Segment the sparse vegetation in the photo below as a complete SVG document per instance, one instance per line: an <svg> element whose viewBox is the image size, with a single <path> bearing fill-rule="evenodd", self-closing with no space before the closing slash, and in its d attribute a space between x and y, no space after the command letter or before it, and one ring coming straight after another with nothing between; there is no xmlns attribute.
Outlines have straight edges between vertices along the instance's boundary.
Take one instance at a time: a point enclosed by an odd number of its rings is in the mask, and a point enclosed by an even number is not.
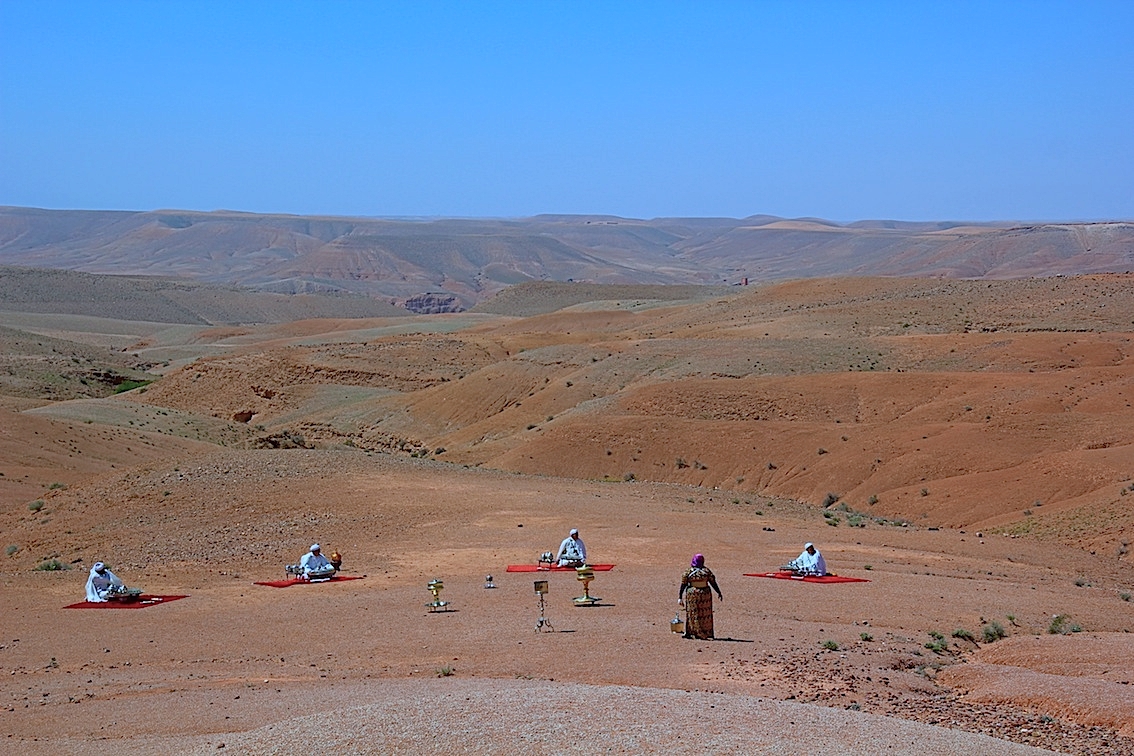
<svg viewBox="0 0 1134 756"><path fill-rule="evenodd" d="M71 570L70 566L62 562L56 558L52 558L42 562L33 569L37 571L54 571Z"/></svg>
<svg viewBox="0 0 1134 756"><path fill-rule="evenodd" d="M1070 622L1070 616L1066 614L1058 614L1053 617L1048 627L1048 634L1062 635L1081 632L1081 626Z"/></svg>
<svg viewBox="0 0 1134 756"><path fill-rule="evenodd" d="M985 643L992 643L1007 636L1007 632L999 622L991 621L982 626L981 630L983 639Z"/></svg>
<svg viewBox="0 0 1134 756"><path fill-rule="evenodd" d="M964 628L957 628L951 633L952 637L969 641L975 643L975 637L973 633Z"/></svg>
<svg viewBox="0 0 1134 756"><path fill-rule="evenodd" d="M19 551L19 546L15 544L11 544L6 547L5 552L7 556L11 556Z"/></svg>
<svg viewBox="0 0 1134 756"><path fill-rule="evenodd" d="M822 643L822 647L827 650L834 651L839 650L839 645L836 641L828 639Z"/></svg>
<svg viewBox="0 0 1134 756"><path fill-rule="evenodd" d="M823 508L828 508L832 506L839 501L840 495L836 493L832 492L828 492L825 497L822 504Z"/></svg>
<svg viewBox="0 0 1134 756"><path fill-rule="evenodd" d="M929 631L928 633L933 640L924 644L925 648L936 653L944 653L948 651L949 644L944 635L938 631Z"/></svg>
<svg viewBox="0 0 1134 756"><path fill-rule="evenodd" d="M135 389L144 387L153 382L149 380L126 380L117 385L114 391L115 394L123 393Z"/></svg>
<svg viewBox="0 0 1134 756"><path fill-rule="evenodd" d="M455 673L455 669L450 666L442 666L435 670L436 677L444 677L451 676Z"/></svg>
<svg viewBox="0 0 1134 756"><path fill-rule="evenodd" d="M28 508L31 512L39 512L44 508L45 504L44 500L38 499L29 503Z"/></svg>
<svg viewBox="0 0 1134 756"><path fill-rule="evenodd" d="M67 489L67 485L63 483L59 482L54 482L49 485L49 490L57 490L61 489L63 490Z"/></svg>
<svg viewBox="0 0 1134 756"><path fill-rule="evenodd" d="M1131 595L1128 591L1119 593L1119 597L1122 601L1127 602L1131 602Z"/></svg>
<svg viewBox="0 0 1134 756"><path fill-rule="evenodd" d="M865 642L869 642L873 641L873 637L870 633L866 632L860 632L860 639Z"/></svg>

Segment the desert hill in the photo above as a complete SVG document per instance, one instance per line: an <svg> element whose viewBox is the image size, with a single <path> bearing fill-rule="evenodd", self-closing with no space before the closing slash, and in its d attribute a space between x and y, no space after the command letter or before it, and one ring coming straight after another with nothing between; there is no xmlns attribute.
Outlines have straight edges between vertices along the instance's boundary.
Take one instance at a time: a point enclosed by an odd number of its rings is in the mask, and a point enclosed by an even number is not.
<svg viewBox="0 0 1134 756"><path fill-rule="evenodd" d="M1134 324L1134 290L1128 275L996 282L852 279L795 282L678 304L645 300L608 300L436 334L400 334L347 345L286 342L205 359L172 373L136 400L225 419L241 416L271 432L378 450L401 449L457 463L548 475L615 480L651 480L824 502L831 494L861 517L902 518L928 525L1032 531L1112 555L1123 549L1134 521L1120 494L1133 483L1130 324ZM1111 512L1106 526L1075 527L1101 511ZM355 392L330 399L349 385Z"/></svg>
<svg viewBox="0 0 1134 756"><path fill-rule="evenodd" d="M666 287L535 282L509 289L470 312L396 317L316 317L274 322L164 323L88 314L2 311L10 359L134 372L149 383L130 390L59 393L57 370L27 371L0 403L0 523L6 538L0 590L10 638L2 642L8 731L28 752L215 752L220 742L252 752L286 749L287 739L332 728L342 749L396 743L412 754L434 742L366 728L374 706L397 712L407 702L466 700L451 726L473 731L485 701L560 699L546 721L566 724L580 715L575 692L641 726L620 742L628 753L647 743L685 753L664 711L694 702L757 721L777 698L792 722L813 722L816 733L871 732L877 743L826 741L832 752L983 752L1134 754L1134 669L1126 652L1134 625L1129 545L1134 538L1134 278L1126 273L1012 280L829 278L737 287ZM560 632L535 634L531 574L504 573L504 565L531 562L577 525L597 561L618 563L592 586L604 606L574 608L575 576L553 575L549 612ZM716 644L684 641L669 632L680 571L695 551L705 552L724 589ZM68 611L95 559L108 559L130 584L190 598L137 612ZM345 552L347 569L365 580L281 590L251 584L280 577L314 539ZM744 577L785 563L808 539L820 545L834 571L869 583L821 586ZM557 752L540 724L535 744L501 731L495 753ZM752 753L761 735L722 724L720 749ZM427 613L425 583L443 577L452 612ZM825 726L815 721L813 704L829 708Z"/></svg>
<svg viewBox="0 0 1134 756"><path fill-rule="evenodd" d="M282 293L332 291L403 301L424 293L446 293L465 309L515 284L531 281L664 285L720 285L848 275L1003 279L1134 270L1134 223L989 223L862 221L845 225L819 219L786 219L763 215L746 218L662 218L647 220L599 216L547 215L516 219L384 219L267 215L222 211L208 213L168 210L145 212L48 210L0 207L0 264L136 276L174 277L202 282L233 284Z"/></svg>
<svg viewBox="0 0 1134 756"><path fill-rule="evenodd" d="M148 277L104 276L72 271L0 266L0 395L53 400L104 396L128 382L147 381L155 376L147 373L181 359L192 359L202 354L201 348L179 349L177 345L187 341L200 343L216 337L212 327L249 323L287 323L314 318L395 318L410 315L405 309L367 297L335 295L284 295L226 286ZM129 349L142 344L150 346L147 360Z"/></svg>
<svg viewBox="0 0 1134 756"><path fill-rule="evenodd" d="M403 308L367 297L345 296L285 295L221 285L211 285L190 281L141 276L92 275L87 273L39 268L0 267L0 311L83 316L170 324L207 325L238 323L272 323L324 317L391 317L408 314Z"/></svg>

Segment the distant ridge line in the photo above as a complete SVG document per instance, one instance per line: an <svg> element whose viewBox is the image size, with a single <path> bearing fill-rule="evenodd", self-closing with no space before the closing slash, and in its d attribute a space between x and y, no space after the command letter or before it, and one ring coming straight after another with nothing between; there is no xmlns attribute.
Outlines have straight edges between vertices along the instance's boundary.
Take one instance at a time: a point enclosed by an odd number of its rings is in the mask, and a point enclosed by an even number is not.
<svg viewBox="0 0 1134 756"><path fill-rule="evenodd" d="M1080 222L991 222L863 220L845 224L821 219L754 215L743 218L678 218L632 219L606 215L540 215L527 218L440 218L406 219L246 213L239 211L186 211L52 210L0 206L0 265L177 279L239 286L284 294L311 292L353 294L394 303L428 292L449 293L464 308L474 307L515 284L542 281L621 285L712 286L840 276L879 276L1007 279L1134 271L1134 222L1126 220Z"/></svg>

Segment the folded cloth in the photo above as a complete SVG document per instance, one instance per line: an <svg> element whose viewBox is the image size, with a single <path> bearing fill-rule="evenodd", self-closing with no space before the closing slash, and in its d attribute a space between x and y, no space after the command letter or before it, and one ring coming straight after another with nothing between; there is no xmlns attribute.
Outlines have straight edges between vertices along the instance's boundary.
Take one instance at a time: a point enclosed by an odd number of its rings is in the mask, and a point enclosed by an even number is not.
<svg viewBox="0 0 1134 756"><path fill-rule="evenodd" d="M744 573L744 576L760 577L789 580L812 583L845 583L870 582L870 580L859 578L841 576L830 574L822 576L799 576L787 571L776 571L778 572L756 573Z"/></svg>
<svg viewBox="0 0 1134 756"><path fill-rule="evenodd" d="M257 581L253 584L279 588L284 588L296 585L309 585L320 584L328 582L334 582L361 579L366 576L335 575L329 578L322 578L314 580L310 580L299 578L295 578L271 581Z"/></svg>
<svg viewBox="0 0 1134 756"><path fill-rule="evenodd" d="M545 572L549 571L568 572L575 572L577 568L573 567L561 567L557 565L549 566L545 564L529 565L507 565L506 572ZM595 571L608 571L614 568L615 564L597 564L595 565L586 565L591 569Z"/></svg>
<svg viewBox="0 0 1134 756"><path fill-rule="evenodd" d="M166 595L162 596L143 594L136 598L126 601L113 600L104 602L90 602L84 601L69 605L63 608L72 609L139 609L188 597L184 595Z"/></svg>

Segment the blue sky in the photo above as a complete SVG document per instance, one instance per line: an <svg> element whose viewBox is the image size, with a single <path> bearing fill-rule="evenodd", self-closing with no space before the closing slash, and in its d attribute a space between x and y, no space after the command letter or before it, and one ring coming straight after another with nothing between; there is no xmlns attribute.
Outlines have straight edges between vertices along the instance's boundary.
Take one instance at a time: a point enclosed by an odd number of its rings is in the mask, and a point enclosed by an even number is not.
<svg viewBox="0 0 1134 756"><path fill-rule="evenodd" d="M0 0L0 204L51 208L144 210L162 208L375 216L523 216L540 213L600 213L631 217L775 215L839 220L1134 220L1134 2L663 2L175 2L80 2Z"/></svg>

